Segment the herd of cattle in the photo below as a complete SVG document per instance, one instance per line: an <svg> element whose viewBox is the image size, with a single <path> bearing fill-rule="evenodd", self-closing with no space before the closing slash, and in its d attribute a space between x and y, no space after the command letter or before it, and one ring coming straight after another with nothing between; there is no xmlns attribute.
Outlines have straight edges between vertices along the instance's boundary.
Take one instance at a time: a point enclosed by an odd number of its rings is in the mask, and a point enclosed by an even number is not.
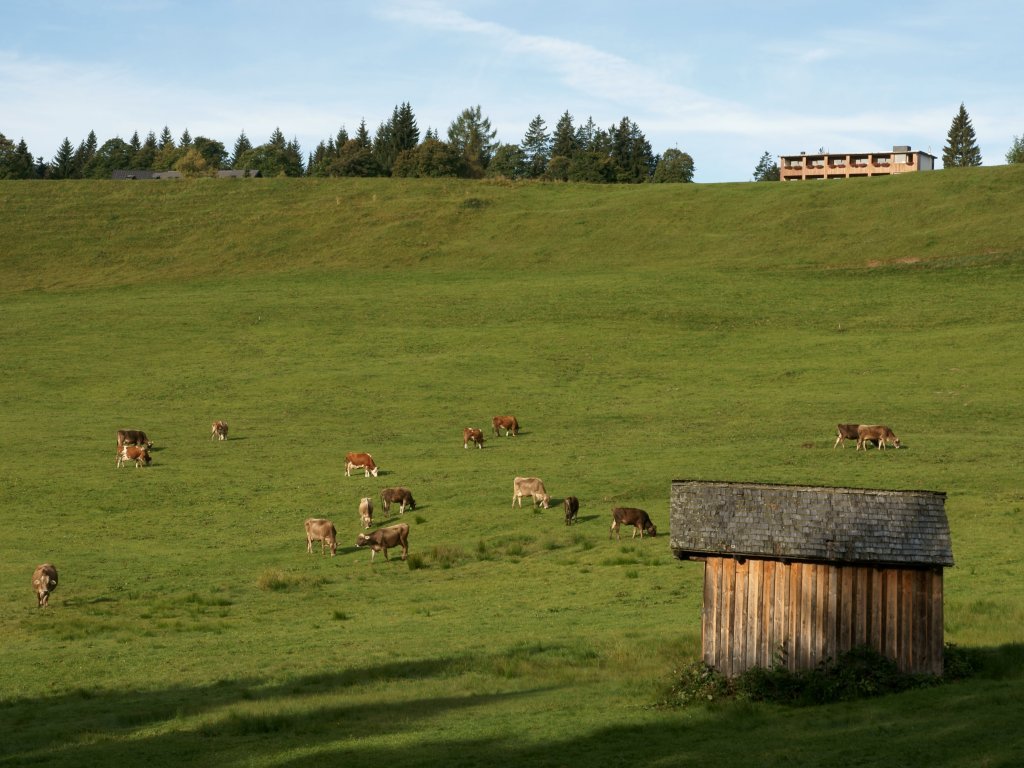
<svg viewBox="0 0 1024 768"><path fill-rule="evenodd" d="M856 440L856 450L867 450L869 443L884 451L888 444L897 449L901 447L900 440L887 425L837 424L837 435L833 448L845 445L845 440ZM409 526L404 522L365 533L357 533L356 547L370 547L372 563L377 552L383 552L387 560L389 549L402 547L402 560L407 559ZM138 468L150 464L153 444L143 430L117 430L116 468L130 462ZM629 507L617 507L612 510L612 520L609 538L614 534L618 540L621 525L634 527L632 538L657 535L657 531L646 510ZM530 496L533 508L549 509L551 498L540 478L516 476L513 481L512 506L522 508L522 497ZM333 558L337 549L337 531L333 522L323 518L305 519L307 553L313 553L313 542L320 542L322 556L329 549ZM32 582L39 608L47 606L49 595L56 589L58 581L57 570L52 563L43 563L34 570ZM392 504L397 504L401 516L407 508L415 510L416 503L409 488L389 487L381 490L379 495L382 510L389 515ZM352 470L362 469L365 477L377 477L379 470L371 454L351 452L345 456L345 476L351 476ZM495 436L515 437L520 430L517 418L510 416L496 416L491 420ZM372 526L373 502L372 497L362 497L357 512L363 529L368 530ZM563 499L566 526L576 523L580 501L573 495ZM464 449L472 443L482 450L485 437L482 430L466 426L463 431ZM220 419L211 424L211 440L227 440L228 424Z"/></svg>

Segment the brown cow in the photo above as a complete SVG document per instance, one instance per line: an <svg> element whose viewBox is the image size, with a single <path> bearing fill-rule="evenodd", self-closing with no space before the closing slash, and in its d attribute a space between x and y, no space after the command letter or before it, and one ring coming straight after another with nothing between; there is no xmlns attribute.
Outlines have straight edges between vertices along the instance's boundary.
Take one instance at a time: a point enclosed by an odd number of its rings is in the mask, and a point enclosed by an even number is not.
<svg viewBox="0 0 1024 768"><path fill-rule="evenodd" d="M116 436L117 438L117 451L119 453L124 445L136 445L143 446L150 450L154 445L148 438L145 432L140 430L117 430Z"/></svg>
<svg viewBox="0 0 1024 768"><path fill-rule="evenodd" d="M382 508L385 513L389 513L390 505L396 502L400 504L400 514L404 514L404 511L407 506L414 510L416 507L415 501L409 489L402 487L395 487L393 488L385 488L380 491L380 497Z"/></svg>
<svg viewBox="0 0 1024 768"><path fill-rule="evenodd" d="M32 580L33 588L37 596L37 606L41 608L47 606L49 595L56 589L58 582L58 575L55 566L49 563L45 563L37 566L34 571Z"/></svg>
<svg viewBox="0 0 1024 768"><path fill-rule="evenodd" d="M484 441L484 435L481 429L467 427L463 429L464 448L468 448L469 441L475 443L478 448L482 449Z"/></svg>
<svg viewBox="0 0 1024 768"><path fill-rule="evenodd" d="M845 441L849 439L855 441L859 440L858 430L861 425L857 424L837 424L837 438L833 448L840 445L845 448ZM877 446L878 440L869 440L873 445Z"/></svg>
<svg viewBox="0 0 1024 768"><path fill-rule="evenodd" d="M563 501L565 513L565 525L570 525L576 521L579 508L579 502L576 496L567 496Z"/></svg>
<svg viewBox="0 0 1024 768"><path fill-rule="evenodd" d="M336 529L333 523L329 520L321 518L310 518L305 521L305 526L307 541L307 552L311 554L313 552L312 547L314 541L320 541L321 545L321 554L323 555L325 551L325 545L329 547L333 558L336 553L337 544L336 533Z"/></svg>
<svg viewBox="0 0 1024 768"><path fill-rule="evenodd" d="M403 522L396 525L378 529L368 534L357 534L356 547L371 546L371 563L377 551L383 551L385 559L389 559L387 549L402 546L402 560L406 560L408 553L408 538L409 526Z"/></svg>
<svg viewBox="0 0 1024 768"><path fill-rule="evenodd" d="M129 445L123 445L118 454L116 465L119 468L128 462L134 462L137 468L141 468L143 464L148 466L151 462L151 457L147 448L143 446Z"/></svg>
<svg viewBox="0 0 1024 768"><path fill-rule="evenodd" d="M613 508L612 513L613 520L611 527L609 539L613 532L619 540L619 527L624 524L634 526L633 539L639 530L642 539L645 532L652 536L657 536L656 528L650 519L648 513L642 509L632 508Z"/></svg>
<svg viewBox="0 0 1024 768"><path fill-rule="evenodd" d="M371 497L363 497L360 501L358 511L363 528L370 528L372 523L373 503Z"/></svg>
<svg viewBox="0 0 1024 768"><path fill-rule="evenodd" d="M227 440L228 434L228 424L221 420L217 420L212 423L211 430L211 440L215 439L215 438L222 441Z"/></svg>
<svg viewBox="0 0 1024 768"><path fill-rule="evenodd" d="M533 500L533 506L536 508L538 500L544 509L549 509L550 498L545 489L542 481L538 478L514 477L514 493L512 503L514 508L518 499L520 509L522 507L521 500L524 495L530 495Z"/></svg>
<svg viewBox="0 0 1024 768"><path fill-rule="evenodd" d="M880 425L859 425L858 430L858 435L857 450L863 449L867 450L865 443L876 440L878 449L884 450L887 443L891 444L895 449L900 449L900 440L888 426Z"/></svg>
<svg viewBox="0 0 1024 768"><path fill-rule="evenodd" d="M496 416L492 418L492 427L496 436L500 436L500 429L505 429L505 436L514 436L518 434L520 428L516 417L511 415L504 416Z"/></svg>
<svg viewBox="0 0 1024 768"><path fill-rule="evenodd" d="M360 468L364 469L364 476L368 477L372 476L377 477L379 468L376 465L371 455L367 453L346 453L346 476L351 476L351 470Z"/></svg>

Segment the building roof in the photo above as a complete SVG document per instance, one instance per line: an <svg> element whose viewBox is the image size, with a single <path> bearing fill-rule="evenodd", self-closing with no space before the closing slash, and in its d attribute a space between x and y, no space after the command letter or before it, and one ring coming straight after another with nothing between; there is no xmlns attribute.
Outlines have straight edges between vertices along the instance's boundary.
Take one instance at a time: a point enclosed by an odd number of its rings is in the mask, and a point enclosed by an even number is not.
<svg viewBox="0 0 1024 768"><path fill-rule="evenodd" d="M678 557L714 555L860 564L948 567L954 564L948 523L944 509L945 493L929 491L902 491L678 480L673 482L670 503L671 524L670 545Z"/></svg>

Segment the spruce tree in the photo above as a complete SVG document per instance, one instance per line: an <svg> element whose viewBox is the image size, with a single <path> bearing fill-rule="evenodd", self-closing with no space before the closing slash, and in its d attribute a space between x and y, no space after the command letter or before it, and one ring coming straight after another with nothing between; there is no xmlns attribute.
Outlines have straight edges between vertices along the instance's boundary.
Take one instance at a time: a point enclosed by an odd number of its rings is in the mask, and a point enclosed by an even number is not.
<svg viewBox="0 0 1024 768"><path fill-rule="evenodd" d="M545 122L541 116L537 115L530 123L521 145L521 149L525 160L524 174L529 178L540 178L546 171L550 155L551 140L547 132ZM514 153L506 150L504 160L510 160L514 158ZM502 175L509 176L507 172Z"/></svg>
<svg viewBox="0 0 1024 768"><path fill-rule="evenodd" d="M231 159L232 168L239 169L239 160L245 152L253 148L243 128L235 143Z"/></svg>
<svg viewBox="0 0 1024 768"><path fill-rule="evenodd" d="M165 126L162 131L158 142L158 149L162 150L168 146L174 147L174 141L171 133L169 127Z"/></svg>
<svg viewBox="0 0 1024 768"><path fill-rule="evenodd" d="M54 179L63 179L72 178L75 165L75 149L66 136L50 165L49 176Z"/></svg>
<svg viewBox="0 0 1024 768"><path fill-rule="evenodd" d="M778 181L780 178L780 168L768 151L765 151L754 170L753 176L753 180L758 182L763 181Z"/></svg>
<svg viewBox="0 0 1024 768"><path fill-rule="evenodd" d="M971 167L983 165L980 150L977 146L975 133L970 119L963 103L961 103L958 114L954 117L947 136L947 143L943 151L943 162L944 168L959 167Z"/></svg>

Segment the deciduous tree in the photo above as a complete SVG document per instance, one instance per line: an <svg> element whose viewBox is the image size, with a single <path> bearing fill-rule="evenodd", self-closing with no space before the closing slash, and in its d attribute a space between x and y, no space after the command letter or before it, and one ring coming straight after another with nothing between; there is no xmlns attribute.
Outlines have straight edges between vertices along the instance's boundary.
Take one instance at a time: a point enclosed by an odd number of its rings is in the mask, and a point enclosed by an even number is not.
<svg viewBox="0 0 1024 768"><path fill-rule="evenodd" d="M688 183L693 181L694 169L694 160L688 153L683 152L677 148L671 148L666 150L659 160L652 180L657 183Z"/></svg>

